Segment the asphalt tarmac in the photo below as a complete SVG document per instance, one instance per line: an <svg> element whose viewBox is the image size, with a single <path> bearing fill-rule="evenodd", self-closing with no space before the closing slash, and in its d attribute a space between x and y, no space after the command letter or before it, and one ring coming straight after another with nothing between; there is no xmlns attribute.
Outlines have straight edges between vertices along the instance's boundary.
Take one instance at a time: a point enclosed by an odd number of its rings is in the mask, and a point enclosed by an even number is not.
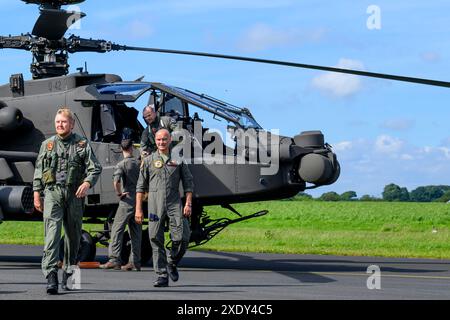
<svg viewBox="0 0 450 320"><path fill-rule="evenodd" d="M285 299L304 300L339 300L442 299L450 300L450 260L414 259L397 259L370 257L355 257L303 255L237 253L198 251L188 251L179 268L180 278L178 282L171 282L169 288L155 288L151 285L155 277L151 265L144 266L142 272L130 272L94 269L80 269L80 275L79 290L66 292L60 290L59 296L47 296L45 292L45 281L40 269L42 246L24 246L0 245L0 300L24 299L29 300L88 300L97 299L120 300L137 299L166 300L277 300ZM98 248L97 261L103 262L107 260L105 248Z"/></svg>

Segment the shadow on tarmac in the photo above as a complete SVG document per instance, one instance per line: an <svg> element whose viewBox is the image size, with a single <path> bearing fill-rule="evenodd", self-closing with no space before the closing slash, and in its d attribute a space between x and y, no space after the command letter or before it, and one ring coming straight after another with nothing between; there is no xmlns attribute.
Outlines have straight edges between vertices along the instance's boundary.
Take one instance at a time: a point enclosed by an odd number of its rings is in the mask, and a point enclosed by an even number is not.
<svg viewBox="0 0 450 320"><path fill-rule="evenodd" d="M194 251L194 255L184 257L180 264L181 268L203 269L200 272L212 272L218 269L269 271L275 272L290 278L294 280L298 283L327 283L337 281L326 276L316 273L361 273L365 274L369 265L377 264L385 272L399 274L448 272L448 269L439 270L435 268L409 268L405 266L411 265L444 265L449 266L448 262L408 261L396 259L375 258L371 262L369 257L364 257L359 260L354 257L344 257L338 260L331 257L321 256L316 259L302 259L301 254L296 258L289 258L292 256L270 254L266 255L259 254L204 251ZM25 255L27 256L0 256L0 262L27 263L29 264L17 264L0 266L0 269L31 269L40 268L41 256ZM103 255L99 255L96 260L101 262L107 260L107 256ZM386 266L387 264L404 265L406 268L398 267ZM152 267L152 263L150 262L146 267ZM199 254L202 256L195 256ZM35 265L28 263L35 263Z"/></svg>

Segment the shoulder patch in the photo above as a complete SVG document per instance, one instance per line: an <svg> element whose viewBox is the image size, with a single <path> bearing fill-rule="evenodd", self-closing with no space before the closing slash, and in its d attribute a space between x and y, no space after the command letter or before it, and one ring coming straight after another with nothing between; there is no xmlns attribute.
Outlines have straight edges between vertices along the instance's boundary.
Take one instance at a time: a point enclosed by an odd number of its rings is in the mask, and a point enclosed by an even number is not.
<svg viewBox="0 0 450 320"><path fill-rule="evenodd" d="M141 170L146 165L147 167L150 166L151 160L150 161L151 157L152 156L148 155L147 156L141 159L140 166Z"/></svg>
<svg viewBox="0 0 450 320"><path fill-rule="evenodd" d="M49 141L46 146L46 147L48 151L52 151L54 147L54 143L53 141Z"/></svg>
<svg viewBox="0 0 450 320"><path fill-rule="evenodd" d="M86 140L82 140L78 142L77 145L77 146L81 148L85 148L86 146Z"/></svg>

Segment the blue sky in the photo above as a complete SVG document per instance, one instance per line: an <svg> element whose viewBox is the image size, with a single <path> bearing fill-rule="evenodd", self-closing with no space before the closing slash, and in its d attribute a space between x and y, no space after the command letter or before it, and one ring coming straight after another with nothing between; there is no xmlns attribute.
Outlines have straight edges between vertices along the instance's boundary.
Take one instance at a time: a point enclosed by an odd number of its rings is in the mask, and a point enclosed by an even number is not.
<svg viewBox="0 0 450 320"><path fill-rule="evenodd" d="M115 73L130 81L145 74L145 80L163 82L208 94L237 105L249 107L257 120L265 129L279 129L282 134L291 136L306 130L322 130L328 143L334 147L342 166L342 175L334 185L317 189L312 194L317 195L330 190L340 192L355 190L359 196L365 194L380 195L384 186L392 182L411 190L421 185L450 184L450 132L448 123L450 118L450 89L307 70L232 61L151 53L121 52L105 54L78 54L71 57L71 71L87 62L91 73ZM88 0L78 6L88 15L81 22L80 29L68 31L84 37L107 39L120 44L240 55L321 65L363 69L369 71L450 81L450 50L448 14L450 7L449 1L381 1L217 0L142 0L118 1ZM5 35L31 31L38 14L37 6L11 0L1 0L0 34ZM29 79L30 53L3 49L0 53L0 74L5 84L10 74L21 72ZM381 29L369 29L366 21L372 17L366 12L370 4L380 8Z"/></svg>

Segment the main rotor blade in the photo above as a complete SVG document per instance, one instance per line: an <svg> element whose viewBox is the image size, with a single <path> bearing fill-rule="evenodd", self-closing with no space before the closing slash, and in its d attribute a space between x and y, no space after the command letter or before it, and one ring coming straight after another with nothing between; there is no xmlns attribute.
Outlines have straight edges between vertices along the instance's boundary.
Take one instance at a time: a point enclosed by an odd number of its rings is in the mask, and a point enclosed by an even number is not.
<svg viewBox="0 0 450 320"><path fill-rule="evenodd" d="M62 38L68 29L72 25L85 16L85 14L80 12L69 12L64 10L50 9L42 9L39 17L34 26L32 33L35 36L44 38L50 40L58 40Z"/></svg>
<svg viewBox="0 0 450 320"><path fill-rule="evenodd" d="M128 50L149 52L153 52L173 54L199 56L200 56L245 61L252 62L270 64L302 68L334 72L370 77L400 81L405 82L416 83L450 88L450 82L427 79L403 76L378 73L356 70L322 66L290 62L274 60L262 59L247 57L227 55L199 52L186 51L163 49L153 48L133 47L129 46L113 45L113 50Z"/></svg>

